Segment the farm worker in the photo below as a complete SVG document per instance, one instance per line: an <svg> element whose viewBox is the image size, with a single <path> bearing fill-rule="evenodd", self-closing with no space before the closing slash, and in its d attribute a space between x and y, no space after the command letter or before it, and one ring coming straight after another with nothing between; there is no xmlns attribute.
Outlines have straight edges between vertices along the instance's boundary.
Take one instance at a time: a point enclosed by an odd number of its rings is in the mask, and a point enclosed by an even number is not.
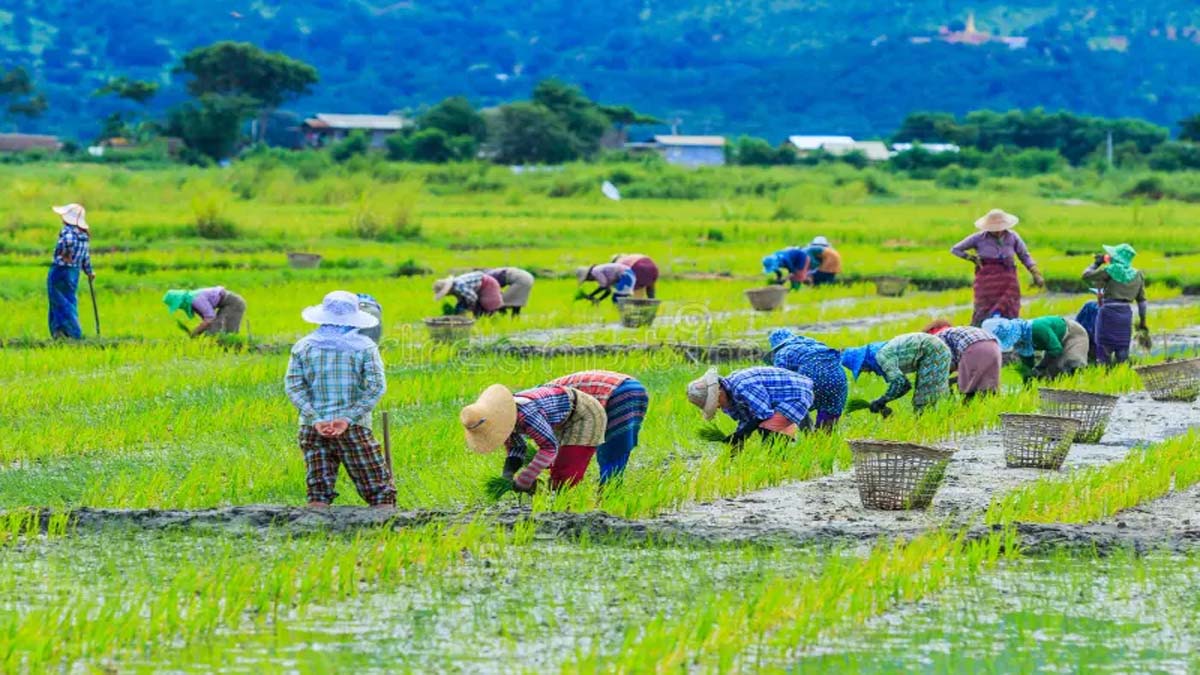
<svg viewBox="0 0 1200 675"><path fill-rule="evenodd" d="M1034 286L1044 286L1044 279L1021 237L1011 229L1019 222L1019 217L994 208L974 223L980 231L962 240L951 249L953 255L971 261L975 266L973 325L979 326L984 319L997 315L1007 318L1019 317L1021 296L1015 261L1017 257L1032 274Z"/></svg>
<svg viewBox="0 0 1200 675"><path fill-rule="evenodd" d="M435 302L441 300L448 295L453 295L457 301L454 311L458 314L470 312L476 317L494 313L502 307L503 299L500 286L496 279L480 271L473 271L457 276L452 275L434 282L433 286Z"/></svg>
<svg viewBox="0 0 1200 675"><path fill-rule="evenodd" d="M534 282L534 276L527 271L516 267L501 267L488 270L484 273L494 279L502 290L502 303L500 311L510 311L512 316L517 316L528 302Z"/></svg>
<svg viewBox="0 0 1200 675"><path fill-rule="evenodd" d="M949 394L949 376L952 358L950 348L938 337L924 333L910 333L897 336L885 342L878 342L862 347L843 350L843 362L856 379L865 367L885 379L888 385L887 391L879 398L871 402L870 411L878 413L883 412L889 402L899 399L911 390L913 394L912 403L915 411L920 412ZM915 374L915 384L909 382L907 374Z"/></svg>
<svg viewBox="0 0 1200 675"><path fill-rule="evenodd" d="M487 387L476 402L463 408L460 415L468 447L475 452L491 453L503 445L508 449L502 477L513 481L513 491L533 493L538 475L549 468L551 488L579 484L592 458L604 438L607 421L603 405L592 396L568 387L548 385L513 393L501 384ZM527 437L538 447L533 459L526 465Z"/></svg>
<svg viewBox="0 0 1200 675"><path fill-rule="evenodd" d="M776 276L772 283L779 285L784 284L784 275L782 271L786 270L793 290L797 289L806 281L810 264L809 256L802 247L790 247L764 257L762 261L764 274Z"/></svg>
<svg viewBox="0 0 1200 675"><path fill-rule="evenodd" d="M1033 368L1033 375L1040 377L1055 377L1061 374L1069 374L1087 365L1088 341L1086 330L1075 321L1056 316L1046 316L1030 320L1019 319L991 318L983 322L983 329L997 337L1002 351L1007 352L1015 350L1026 367ZM1039 351L1043 352L1043 359L1035 367L1035 354Z"/></svg>
<svg viewBox="0 0 1200 675"><path fill-rule="evenodd" d="M77 292L80 270L90 279L95 278L90 259L90 228L86 220L86 212L82 205L72 203L65 206L56 206L51 209L61 217L62 223L47 280L47 288L49 304L48 320L51 337L81 339L82 333L78 315Z"/></svg>
<svg viewBox="0 0 1200 675"><path fill-rule="evenodd" d="M754 367L732 372L728 377L721 377L715 368L710 369L700 378L687 385L687 396L690 402L700 408L705 420L711 420L719 408L738 423L734 433L726 439L735 453L740 450L746 440L756 429L767 441L778 440L779 436L794 438L798 429L809 429L809 413L814 401L813 382L802 375L776 367Z"/></svg>
<svg viewBox="0 0 1200 675"><path fill-rule="evenodd" d="M817 286L835 283L837 275L841 273L841 257L839 252L834 248L825 236L816 236L805 249L810 261L810 265L816 268L811 275L813 285Z"/></svg>
<svg viewBox="0 0 1200 675"><path fill-rule="evenodd" d="M337 496L335 488L339 467L343 463L361 498L372 507L394 507L396 498L392 471L379 444L372 435L372 411L387 389L384 367L378 348L372 340L357 331L377 325L377 319L359 309L359 297L347 291L335 291L326 295L320 305L308 307L302 313L303 320L320 326L294 345L290 355L285 382L287 395L300 413L299 443L306 463L308 506L316 508L327 507Z"/></svg>
<svg viewBox="0 0 1200 675"><path fill-rule="evenodd" d="M611 295L614 303L618 303L621 298L631 297L636 285L636 276L631 267L621 263L606 263L585 267L579 267L576 271L577 280L580 285L588 281L593 281L597 282L597 288L585 297L595 304L600 302Z"/></svg>
<svg viewBox="0 0 1200 675"><path fill-rule="evenodd" d="M940 319L930 324L924 332L937 336L949 347L951 354L950 372L957 372L957 385L959 390L969 400L979 393L999 393L1002 362L1002 353L997 339L988 332L973 326L954 327L948 320Z"/></svg>
<svg viewBox="0 0 1200 675"><path fill-rule="evenodd" d="M1127 361L1132 337L1133 316L1131 304L1136 302L1139 322L1138 330L1148 331L1146 323L1147 309L1144 278L1141 271L1131 266L1137 252L1128 243L1115 246L1104 245L1105 254L1096 255L1094 263L1083 272L1084 281L1099 289L1101 301L1094 326L1095 334L1095 352L1097 361L1105 364L1113 364Z"/></svg>
<svg viewBox="0 0 1200 675"><path fill-rule="evenodd" d="M769 359L774 366L794 372L806 377L813 382L813 406L816 411L816 427L821 428L830 428L839 420L845 408L848 394L848 381L841 364L839 352L821 342L785 329L778 329L770 333L768 338L771 349Z"/></svg>
<svg viewBox="0 0 1200 675"><path fill-rule="evenodd" d="M653 300L656 296L656 285L659 275L659 269L654 261L648 256L641 254L616 254L611 262L627 265L633 270L635 277L635 285L634 289L635 295L642 295Z"/></svg>
<svg viewBox="0 0 1200 675"><path fill-rule="evenodd" d="M363 293L355 293L359 300L359 309L377 319L376 325L368 328L360 328L359 333L368 337L378 346L382 335L382 307L376 298L369 294Z"/></svg>
<svg viewBox="0 0 1200 675"><path fill-rule="evenodd" d="M631 376L617 372L602 370L592 370L574 373L552 380L547 386L567 387L591 396L603 406L607 418L603 443L596 449L596 458L600 473L601 485L624 471L632 451L637 446L639 433L648 408L648 394L644 386Z"/></svg>
<svg viewBox="0 0 1200 675"><path fill-rule="evenodd" d="M167 290L162 299L171 314L181 309L190 320L198 313L201 317L201 322L189 333L194 337L203 334L238 333L246 308L246 303L242 297L220 286L192 290L176 289Z"/></svg>

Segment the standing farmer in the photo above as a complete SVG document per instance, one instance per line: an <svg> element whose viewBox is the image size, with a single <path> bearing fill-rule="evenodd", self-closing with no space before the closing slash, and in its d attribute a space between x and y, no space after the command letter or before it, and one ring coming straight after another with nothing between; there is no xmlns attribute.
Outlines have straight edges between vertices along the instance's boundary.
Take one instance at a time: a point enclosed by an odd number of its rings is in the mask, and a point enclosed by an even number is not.
<svg viewBox="0 0 1200 675"><path fill-rule="evenodd" d="M641 254L618 254L613 257L612 262L626 265L631 268L635 276L635 285L634 289L635 295L640 292L650 299L654 299L656 295L656 283L659 276L659 269L654 261L648 256Z"/></svg>
<svg viewBox="0 0 1200 675"><path fill-rule="evenodd" d="M356 331L377 325L377 319L359 309L359 297L347 291L335 291L326 295L321 304L306 308L301 315L306 321L320 326L292 348L285 381L287 395L300 413L299 443L307 468L308 506L316 508L326 507L338 496L335 487L340 464L344 465L360 496L372 507L394 507L396 496L392 473L381 447L372 435L372 411L387 389L383 363L375 342Z"/></svg>
<svg viewBox="0 0 1200 675"><path fill-rule="evenodd" d="M802 375L812 380L814 392L813 406L817 412L816 421L817 428L830 428L839 420L845 409L848 392L848 381L840 360L839 352L821 342L785 329L778 329L769 334L771 353L769 358L775 367L782 368Z"/></svg>
<svg viewBox="0 0 1200 675"><path fill-rule="evenodd" d="M884 343L873 343L863 347L843 350L843 364L856 379L865 367L885 379L888 385L887 391L879 398L871 402L870 410L877 413L882 412L889 402L900 398L910 391L913 392L912 404L915 411L920 412L949 394L949 376L952 357L950 349L942 340L926 333L901 334ZM907 374L915 374L915 384L909 382Z"/></svg>
<svg viewBox="0 0 1200 675"><path fill-rule="evenodd" d="M528 302L534 282L534 276L527 271L516 267L501 267L489 270L485 273L494 279L502 290L502 299L501 312L508 310L514 317L519 315L522 309Z"/></svg>
<svg viewBox="0 0 1200 675"><path fill-rule="evenodd" d="M631 267L620 263L607 263L585 267L579 267L576 271L577 281L581 285L588 281L593 281L597 282L597 288L585 297L595 304L600 302L611 295L615 304L619 304L621 298L631 297L636 286L636 276Z"/></svg>
<svg viewBox="0 0 1200 675"><path fill-rule="evenodd" d="M441 300L448 295L452 295L458 300L454 312L458 314L470 312L476 317L492 314L500 309L503 304L501 289L496 279L480 271L474 271L457 276L450 276L434 282L433 287L435 301Z"/></svg>
<svg viewBox="0 0 1200 675"><path fill-rule="evenodd" d="M1007 318L1019 317L1021 297L1019 280L1017 275L1015 259L1019 259L1032 275L1034 286L1044 286L1044 279L1021 237L1011 229L1019 222L1019 217L994 208L974 223L979 232L962 240L951 249L953 255L972 262L976 269L974 288L974 310L971 324L979 327L985 319L997 315Z"/></svg>
<svg viewBox="0 0 1200 675"><path fill-rule="evenodd" d="M1136 252L1128 243L1115 246L1104 246L1107 255L1098 253L1093 264L1084 271L1082 279L1099 290L1100 303L1094 325L1095 353L1098 362L1106 364L1122 363L1128 360L1132 335L1133 315L1130 303L1136 303L1139 321L1138 328L1143 331L1147 330L1146 320L1147 308L1144 277L1140 271L1131 265Z"/></svg>
<svg viewBox="0 0 1200 675"><path fill-rule="evenodd" d="M533 494L538 476L548 468L551 488L577 484L582 480L598 445L603 441L607 422L604 408L595 398L575 389L553 385L548 385L513 393L503 385L495 384L486 389L475 403L463 408L460 415L468 447L475 452L491 453L503 445L508 450L503 472L503 478L513 481L512 490ZM527 437L538 447L535 456L526 465Z"/></svg>
<svg viewBox="0 0 1200 675"><path fill-rule="evenodd" d="M54 212L61 216L62 224L47 281L47 288L49 303L49 328L52 338L82 339L82 330L79 322L77 292L80 270L91 280L95 278L90 259L90 229L86 219L86 212L82 205L72 203L65 206L52 207Z"/></svg>
<svg viewBox="0 0 1200 675"><path fill-rule="evenodd" d="M783 273L787 270L787 279L792 282L792 291L796 290L808 278L809 258L802 248L793 246L773 253L762 260L763 274L774 274L776 279L770 283L783 285L784 278Z"/></svg>
<svg viewBox="0 0 1200 675"><path fill-rule="evenodd" d="M637 446L639 433L647 411L649 399L645 387L631 376L616 372L603 370L590 370L567 375L551 381L548 385L572 388L594 398L604 407L606 419L604 442L597 448L596 458L600 471L601 484L622 473L627 465L631 452Z"/></svg>
<svg viewBox="0 0 1200 675"><path fill-rule="evenodd" d="M925 332L939 337L951 350L951 372L957 372L957 386L968 401L978 393L995 393L999 391L1002 362L1002 354L998 341L994 336L980 328L970 326L960 327L952 326L948 320L940 319L926 327Z"/></svg>
<svg viewBox="0 0 1200 675"><path fill-rule="evenodd" d="M740 451L745 441L756 429L766 441L778 440L779 436L794 438L798 429L809 429L809 412L813 403L813 382L805 377L784 369L772 367L753 367L731 373L727 378L722 378L715 368L710 369L700 378L688 384L687 395L689 402L701 409L705 420L711 420L719 408L738 423L735 432L726 439L734 454Z"/></svg>
<svg viewBox="0 0 1200 675"><path fill-rule="evenodd" d="M810 261L810 265L815 268L811 275L813 285L817 286L835 283L837 275L841 273L842 269L840 253L834 248L825 236L816 236L805 249Z"/></svg>
<svg viewBox="0 0 1200 675"><path fill-rule="evenodd" d="M198 313L201 317L201 322L189 333L194 337L204 334L238 333L246 310L246 303L241 296L222 287L218 286L193 290L173 289L166 292L163 299L170 313L182 309L190 320Z"/></svg>

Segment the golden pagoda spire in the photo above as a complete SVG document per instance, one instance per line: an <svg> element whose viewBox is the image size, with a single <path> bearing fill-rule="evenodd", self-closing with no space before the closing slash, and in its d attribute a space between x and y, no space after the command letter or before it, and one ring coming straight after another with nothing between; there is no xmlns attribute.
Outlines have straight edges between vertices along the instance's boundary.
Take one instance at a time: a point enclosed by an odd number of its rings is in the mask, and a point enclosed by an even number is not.
<svg viewBox="0 0 1200 675"><path fill-rule="evenodd" d="M973 10L969 10L965 29L965 33L969 34L973 34L977 33L975 21L975 16Z"/></svg>

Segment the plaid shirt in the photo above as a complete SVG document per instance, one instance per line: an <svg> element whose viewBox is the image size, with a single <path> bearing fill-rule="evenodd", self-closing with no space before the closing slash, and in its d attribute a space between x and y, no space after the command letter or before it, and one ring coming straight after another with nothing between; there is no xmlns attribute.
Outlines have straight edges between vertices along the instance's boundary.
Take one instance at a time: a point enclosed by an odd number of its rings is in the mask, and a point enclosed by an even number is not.
<svg viewBox="0 0 1200 675"><path fill-rule="evenodd" d="M889 401L897 399L909 391L912 386L905 373L915 373L920 369L923 359L929 356L931 352L948 349L939 337L925 333L910 333L898 336L888 341L878 352L875 357L881 374L888 384L888 389L883 398Z"/></svg>
<svg viewBox="0 0 1200 675"><path fill-rule="evenodd" d="M355 351L339 351L309 346L291 354L285 379L285 387L288 397L300 412L300 425L309 426L319 422L347 419L352 423L369 429L372 425L371 412L386 391L386 379L382 360L377 348L363 349Z"/></svg>
<svg viewBox="0 0 1200 675"><path fill-rule="evenodd" d="M456 277L453 281L452 293L459 299L460 306L469 308L473 308L478 304L479 292L484 273L479 271L474 271Z"/></svg>
<svg viewBox="0 0 1200 675"><path fill-rule="evenodd" d="M568 387L582 392L591 396L599 401L603 406L607 407L608 401L615 389L625 382L631 379L631 376L612 371L600 370L592 370L579 372L552 380L548 385L553 386Z"/></svg>
<svg viewBox="0 0 1200 675"><path fill-rule="evenodd" d="M529 488L541 472L553 464L558 452L559 443L553 428L567 421L574 409L574 401L567 389L560 386L543 386L514 393L517 405L517 417L515 427L507 442L508 456L520 458L523 463L526 453L526 436L538 447L535 458L516 475L515 481L521 488Z"/></svg>
<svg viewBox="0 0 1200 675"><path fill-rule="evenodd" d="M962 355L969 346L980 342L997 341L995 337L980 328L967 326L968 327L952 327L944 329L936 334L949 348L951 352L951 370L956 370Z"/></svg>
<svg viewBox="0 0 1200 675"><path fill-rule="evenodd" d="M813 402L813 383L808 378L780 368L770 367L753 367L731 373L727 378L721 378L720 383L728 395L730 405L724 409L725 413L738 422L738 431L743 432L748 428L753 428L778 413L793 423L803 426L806 421Z"/></svg>
<svg viewBox="0 0 1200 675"><path fill-rule="evenodd" d="M53 265L68 267L80 267L85 274L92 275L92 268L90 258L90 237L87 232L81 230L71 225L64 224L60 232L53 258Z"/></svg>

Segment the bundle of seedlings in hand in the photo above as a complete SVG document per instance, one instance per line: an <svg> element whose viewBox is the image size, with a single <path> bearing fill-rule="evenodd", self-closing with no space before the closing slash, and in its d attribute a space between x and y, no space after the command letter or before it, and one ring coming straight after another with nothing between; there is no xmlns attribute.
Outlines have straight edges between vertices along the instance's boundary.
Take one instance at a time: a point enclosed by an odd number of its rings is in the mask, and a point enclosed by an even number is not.
<svg viewBox="0 0 1200 675"><path fill-rule="evenodd" d="M458 314L457 309L455 305L451 303L444 303L441 308L441 312L442 316L453 316Z"/></svg>
<svg viewBox="0 0 1200 675"><path fill-rule="evenodd" d="M577 290L577 291L573 299L575 301L585 300L589 298L588 294L581 288Z"/></svg>
<svg viewBox="0 0 1200 675"><path fill-rule="evenodd" d="M508 494L513 491L514 482L510 479L505 478L502 476L493 476L486 481L484 489L487 497L493 501L498 501Z"/></svg>
<svg viewBox="0 0 1200 675"><path fill-rule="evenodd" d="M870 407L870 401L863 398L854 398L847 401L844 414L849 414L863 410L868 410Z"/></svg>
<svg viewBox="0 0 1200 675"><path fill-rule="evenodd" d="M176 318L176 323L180 330L181 330L186 334L191 335L191 329L181 320Z"/></svg>
<svg viewBox="0 0 1200 675"><path fill-rule="evenodd" d="M710 423L700 427L696 432L700 440L707 442L716 442L723 443L728 441L729 435L724 432L714 423Z"/></svg>
<svg viewBox="0 0 1200 675"><path fill-rule="evenodd" d="M1148 328L1138 328L1136 331L1135 336L1137 344L1143 349L1148 351L1151 350L1153 345L1151 336Z"/></svg>

